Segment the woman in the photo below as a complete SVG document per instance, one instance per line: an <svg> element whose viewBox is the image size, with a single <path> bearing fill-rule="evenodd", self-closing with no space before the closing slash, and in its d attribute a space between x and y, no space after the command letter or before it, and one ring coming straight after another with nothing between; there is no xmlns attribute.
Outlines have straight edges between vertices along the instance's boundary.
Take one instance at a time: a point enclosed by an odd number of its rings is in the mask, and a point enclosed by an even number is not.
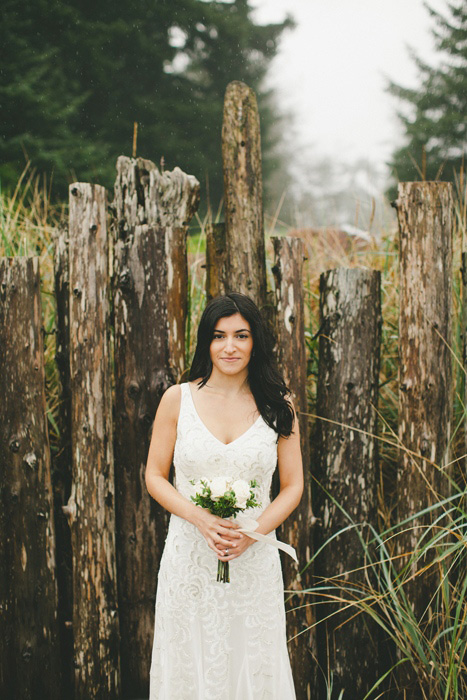
<svg viewBox="0 0 467 700"><path fill-rule="evenodd" d="M274 362L272 343L255 303L245 295L232 293L209 302L200 321L195 354L187 383L170 387L163 395L155 418L146 470L146 483L149 494L172 514L158 577L154 638L150 676L150 700L293 700L295 695L286 641L282 572L278 550L269 540L277 541L274 531L298 505L304 487L298 422L286 388ZM257 541L242 532L235 520L221 519L190 501L196 490L191 482L216 476L257 481L256 499L261 506L244 512L258 522L257 534L269 535L268 541ZM229 562L230 583L216 583L218 561ZM270 503L270 485L277 465L280 478L280 494ZM172 460L175 467L174 487L167 481Z"/></svg>

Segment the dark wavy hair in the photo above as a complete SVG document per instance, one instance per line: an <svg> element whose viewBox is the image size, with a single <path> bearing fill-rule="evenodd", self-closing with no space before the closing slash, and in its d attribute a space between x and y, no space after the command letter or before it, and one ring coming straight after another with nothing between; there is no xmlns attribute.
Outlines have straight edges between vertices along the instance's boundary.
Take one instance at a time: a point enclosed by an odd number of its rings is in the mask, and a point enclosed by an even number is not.
<svg viewBox="0 0 467 700"><path fill-rule="evenodd" d="M200 320L197 336L197 344L188 379L194 381L200 378L199 389L206 384L212 372L212 362L210 356L210 346L213 339L215 327L220 318L231 316L238 313L249 322L253 338L253 347L248 368L248 382L258 409L266 423L280 436L287 437L292 433L294 413L291 403L286 397L289 391L278 369L273 350L275 340L266 325L256 304L246 295L235 292L213 298L207 305Z"/></svg>

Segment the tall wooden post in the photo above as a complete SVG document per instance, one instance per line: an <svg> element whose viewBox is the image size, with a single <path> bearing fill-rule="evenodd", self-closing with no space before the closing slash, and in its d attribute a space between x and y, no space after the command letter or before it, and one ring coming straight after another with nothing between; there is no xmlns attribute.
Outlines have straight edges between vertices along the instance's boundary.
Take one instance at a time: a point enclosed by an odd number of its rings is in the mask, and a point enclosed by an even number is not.
<svg viewBox="0 0 467 700"><path fill-rule="evenodd" d="M449 183L435 182L400 183L396 205L399 225L400 271L399 361L399 426L398 435L401 446L417 454L419 458L401 449L398 476L398 520L411 517L439 499L449 495L450 489L447 470L450 459L450 446L452 411L452 313L451 306L452 284L452 241L453 219L452 187ZM437 571L430 567L428 554L418 563L414 560L407 575L415 577L403 587L417 619L422 626L431 619L430 601L436 589ZM433 520L429 514L413 521L401 535L399 541L400 553L408 555L401 560L401 565L406 565L411 554L419 548L418 541ZM406 663L401 669L407 680L407 697L421 697L415 672L410 679L410 669Z"/></svg>
<svg viewBox="0 0 467 700"><path fill-rule="evenodd" d="M123 695L147 695L154 625L154 606L158 566L165 539L169 514L149 496L145 483L145 471L153 421L162 393L172 384L180 380L185 364L185 328L187 309L187 270L186 245L187 227L198 206L199 184L195 177L184 174L179 168L161 173L151 161L120 156L117 162L117 176L115 184L114 275L115 380L116 384L115 463L117 503L117 542Z"/></svg>
<svg viewBox="0 0 467 700"><path fill-rule="evenodd" d="M317 509L322 525L319 531L319 545L351 523L345 513L359 526L364 539L372 537L365 523L377 525L377 442L374 436L377 431L377 410L381 326L380 271L340 268L325 272L320 277L320 321L322 329L319 340L319 366L315 447L315 463L318 479L329 494L317 492ZM378 659L377 636L369 621L360 615L349 621L356 611L337 612L340 607L338 603L319 609L321 617L338 612L318 626L318 643L322 668L333 672L333 689L336 699L342 690L350 698L363 698L378 677ZM364 574L359 568L364 565L364 551L355 529L338 536L316 559L315 573L324 579L336 577L359 586L365 585Z"/></svg>
<svg viewBox="0 0 467 700"><path fill-rule="evenodd" d="M49 698L55 700L62 698L57 599L54 522L46 407L39 263L39 258L0 258L0 427L0 695L5 700Z"/></svg>
<svg viewBox="0 0 467 700"><path fill-rule="evenodd" d="M241 292L250 296L261 309L266 305L266 281L262 199L262 178L260 128L258 108L255 94L248 86L239 81L233 81L226 88L222 134L222 150L224 174L224 181L226 248L226 290Z"/></svg>
<svg viewBox="0 0 467 700"><path fill-rule="evenodd" d="M119 625L118 613L115 549L115 506L112 425L112 408L109 339L110 318L109 297L109 261L106 219L107 213L105 188L75 182L70 188L69 225L70 368L72 400L72 439L73 477L71 494L65 509L70 524L73 555L73 619L75 686L75 700L116 699L120 694Z"/></svg>
<svg viewBox="0 0 467 700"><path fill-rule="evenodd" d="M52 483L54 495L58 597L58 615L60 627L64 686L64 696L72 697L74 684L73 647L73 572L71 534L66 515L66 504L71 494L72 478L71 411L71 387L69 354L70 350L69 281L69 262L68 229L62 225L54 234L54 286L56 305L56 343L55 359L59 373L61 390L60 399L60 411L57 417L59 432L59 443L57 451L52 456Z"/></svg>
<svg viewBox="0 0 467 700"><path fill-rule="evenodd" d="M275 284L277 353L279 365L292 395L299 422L305 486L300 505L282 525L278 537L296 548L299 564L295 563L289 556L283 558L284 589L300 591L311 587L312 582L310 566L301 577L300 573L312 557L313 526L315 522L311 506L311 487L309 434L307 413L307 368L304 329L303 266L304 253L302 240L296 238L279 237L273 238L274 254L274 264L273 269ZM312 658L316 655L315 632L309 629L315 622L311 600L304 595L292 595L287 601L287 631L290 644L291 659L298 700L306 700L317 695L317 670Z"/></svg>

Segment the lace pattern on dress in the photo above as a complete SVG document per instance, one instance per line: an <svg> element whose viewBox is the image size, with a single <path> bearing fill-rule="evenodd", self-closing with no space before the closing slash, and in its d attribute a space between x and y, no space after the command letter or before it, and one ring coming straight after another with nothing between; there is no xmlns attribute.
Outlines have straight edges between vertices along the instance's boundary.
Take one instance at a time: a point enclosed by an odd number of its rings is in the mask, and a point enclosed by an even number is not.
<svg viewBox="0 0 467 700"><path fill-rule="evenodd" d="M294 700L295 696L286 643L282 571L278 550L265 543L255 542L239 557L230 562L230 584L216 583L218 559L195 526L172 514L159 570L155 614L154 640L150 676L150 700ZM244 512L256 519L270 502L270 488L277 461L277 435L260 417L243 435L226 445L209 432L196 412L189 385L181 384L182 395L174 454L175 488L187 498L194 494L194 488L190 481L224 475L249 481L254 478L259 484L257 491L261 507Z"/></svg>

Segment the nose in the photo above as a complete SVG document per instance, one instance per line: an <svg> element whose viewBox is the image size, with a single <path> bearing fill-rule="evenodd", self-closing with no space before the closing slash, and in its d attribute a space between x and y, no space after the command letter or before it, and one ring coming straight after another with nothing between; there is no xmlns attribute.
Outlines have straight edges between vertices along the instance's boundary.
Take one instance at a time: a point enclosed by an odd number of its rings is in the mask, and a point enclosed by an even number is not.
<svg viewBox="0 0 467 700"><path fill-rule="evenodd" d="M227 335L225 347L225 351L228 353L230 353L234 352L235 348L234 345L234 340L232 337L228 337Z"/></svg>

